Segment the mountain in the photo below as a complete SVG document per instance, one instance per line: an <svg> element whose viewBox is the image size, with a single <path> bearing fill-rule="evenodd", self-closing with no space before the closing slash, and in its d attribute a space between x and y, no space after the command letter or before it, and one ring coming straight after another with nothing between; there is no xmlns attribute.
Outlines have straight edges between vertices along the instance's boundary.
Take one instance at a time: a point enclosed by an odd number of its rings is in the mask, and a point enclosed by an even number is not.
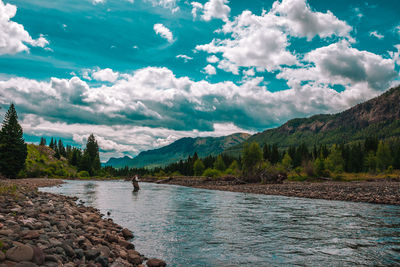
<svg viewBox="0 0 400 267"><path fill-rule="evenodd" d="M325 114L317 115L307 118L300 118L290 120L278 128L270 129L252 136L245 141L249 143L256 142L261 145L268 144L276 144L281 148L286 148L292 145L296 146L304 143L309 146L316 144L323 144L346 143L364 139L369 136L375 136L381 139L397 136L400 136L400 86L389 90L383 94L366 102L357 105L343 112L335 114ZM242 149L243 143L232 147L225 150L224 153L231 155L239 155Z"/></svg>
<svg viewBox="0 0 400 267"><path fill-rule="evenodd" d="M192 138L188 137L182 138L166 146L156 149L142 152L136 157L132 159L128 157L120 158L112 158L106 163L103 165L119 168L127 166L132 167L142 167L146 166L148 167L163 166L185 159L189 156L191 156L196 152L200 158L210 155L218 155L226 149L232 146L239 144L247 139L251 135L246 133L237 133L228 136L218 137L204 137Z"/></svg>

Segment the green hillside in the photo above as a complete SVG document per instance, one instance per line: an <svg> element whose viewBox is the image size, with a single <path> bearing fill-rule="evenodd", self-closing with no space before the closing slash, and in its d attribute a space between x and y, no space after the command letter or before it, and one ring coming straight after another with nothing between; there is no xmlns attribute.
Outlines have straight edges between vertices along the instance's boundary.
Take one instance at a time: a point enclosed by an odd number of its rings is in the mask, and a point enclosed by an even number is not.
<svg viewBox="0 0 400 267"><path fill-rule="evenodd" d="M200 158L210 155L217 155L224 151L227 148L245 141L250 135L246 133L237 133L228 136L218 137L204 137L192 138L188 137L179 139L171 144L161 148L142 152L136 157L132 159L126 157L117 159L112 157L105 165L112 166L118 168L127 166L132 167L152 167L163 166L185 159L189 156L191 156L196 152Z"/></svg>
<svg viewBox="0 0 400 267"><path fill-rule="evenodd" d="M62 157L58 159L54 157L55 153L53 150L46 146L40 146L32 144L27 145L28 150L28 154L25 165L25 170L21 171L19 175L21 177L58 177L62 178L73 177L77 177L77 171L76 167L70 165L66 159Z"/></svg>
<svg viewBox="0 0 400 267"><path fill-rule="evenodd" d="M317 115L307 118L292 119L278 128L270 129L252 136L245 142L256 142L261 145L268 144L276 144L281 148L286 148L293 145L297 146L303 143L309 146L322 144L347 143L364 139L369 136L375 136L381 139L397 136L400 136L400 86L389 90L383 94L366 102L357 105L345 111L335 114ZM225 149L224 153L231 155L239 155L242 149L242 144Z"/></svg>

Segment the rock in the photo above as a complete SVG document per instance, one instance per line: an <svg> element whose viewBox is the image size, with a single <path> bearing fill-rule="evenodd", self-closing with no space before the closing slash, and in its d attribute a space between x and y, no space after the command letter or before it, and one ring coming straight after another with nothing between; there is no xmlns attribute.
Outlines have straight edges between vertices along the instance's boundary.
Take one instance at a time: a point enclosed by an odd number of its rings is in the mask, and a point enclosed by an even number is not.
<svg viewBox="0 0 400 267"><path fill-rule="evenodd" d="M13 231L9 229L2 229L4 230L0 230L0 235L8 236L14 233L13 232Z"/></svg>
<svg viewBox="0 0 400 267"><path fill-rule="evenodd" d="M95 262L100 264L103 267L108 267L109 265L108 259L106 257L98 256L95 260Z"/></svg>
<svg viewBox="0 0 400 267"><path fill-rule="evenodd" d="M116 242L114 243L118 243L118 239L119 240L117 236L109 234L107 234L105 238L108 242L112 243Z"/></svg>
<svg viewBox="0 0 400 267"><path fill-rule="evenodd" d="M46 264L48 262L56 262L56 263L60 261L61 261L59 257L55 255L47 255L45 256L45 260Z"/></svg>
<svg viewBox="0 0 400 267"><path fill-rule="evenodd" d="M133 264L137 265L142 263L142 260L140 255L137 251L133 250L128 250L127 252L128 256L127 257L129 262Z"/></svg>
<svg viewBox="0 0 400 267"><path fill-rule="evenodd" d="M4 261L6 258L5 254L0 250L0 262Z"/></svg>
<svg viewBox="0 0 400 267"><path fill-rule="evenodd" d="M111 267L121 267L130 266L129 262L126 261L120 258L116 259L111 265Z"/></svg>
<svg viewBox="0 0 400 267"><path fill-rule="evenodd" d="M23 238L26 239L37 239L40 235L40 234L38 230L31 230L26 233L28 234L25 234Z"/></svg>
<svg viewBox="0 0 400 267"><path fill-rule="evenodd" d="M165 267L166 265L165 261L158 259L152 258L154 259L149 259L146 263L147 266L150 267Z"/></svg>
<svg viewBox="0 0 400 267"><path fill-rule="evenodd" d="M42 265L43 264L45 260L45 256L42 249L36 246L34 246L32 247L33 251L33 256L32 261L37 264L40 265Z"/></svg>
<svg viewBox="0 0 400 267"><path fill-rule="evenodd" d="M130 230L126 228L125 227L122 231L122 233L123 235L126 240L132 239L134 236Z"/></svg>
<svg viewBox="0 0 400 267"><path fill-rule="evenodd" d="M71 246L68 246L70 245L64 243L61 247L64 249L65 253L68 257L74 258L75 257L75 253Z"/></svg>
<svg viewBox="0 0 400 267"><path fill-rule="evenodd" d="M38 265L32 262L25 261L23 262L18 263L14 266L17 267L37 267Z"/></svg>
<svg viewBox="0 0 400 267"><path fill-rule="evenodd" d="M98 247L99 252L100 250L101 256L108 258L110 255L110 248L106 246L102 246Z"/></svg>
<svg viewBox="0 0 400 267"><path fill-rule="evenodd" d="M13 247L6 252L6 258L12 261L18 262L27 261L31 261L33 257L33 250L31 246L22 244L20 244L14 247Z"/></svg>
<svg viewBox="0 0 400 267"><path fill-rule="evenodd" d="M100 256L100 251L98 250L89 250L84 252L86 259L90 261L90 260L94 260L95 259L99 256Z"/></svg>
<svg viewBox="0 0 400 267"><path fill-rule="evenodd" d="M118 242L119 245L127 249L135 249L135 246L131 243L125 240L121 239Z"/></svg>
<svg viewBox="0 0 400 267"><path fill-rule="evenodd" d="M84 256L84 251L81 249L75 249L74 252L76 256L78 259L82 259Z"/></svg>

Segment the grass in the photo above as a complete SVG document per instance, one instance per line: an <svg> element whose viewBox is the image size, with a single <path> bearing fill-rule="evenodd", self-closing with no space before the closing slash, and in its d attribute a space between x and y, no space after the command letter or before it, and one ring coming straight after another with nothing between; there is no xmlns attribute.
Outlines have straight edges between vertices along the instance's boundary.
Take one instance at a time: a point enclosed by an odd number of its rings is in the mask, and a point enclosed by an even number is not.
<svg viewBox="0 0 400 267"><path fill-rule="evenodd" d="M0 184L0 195L16 195L17 191L17 189L18 189L16 185L10 185L4 184Z"/></svg>

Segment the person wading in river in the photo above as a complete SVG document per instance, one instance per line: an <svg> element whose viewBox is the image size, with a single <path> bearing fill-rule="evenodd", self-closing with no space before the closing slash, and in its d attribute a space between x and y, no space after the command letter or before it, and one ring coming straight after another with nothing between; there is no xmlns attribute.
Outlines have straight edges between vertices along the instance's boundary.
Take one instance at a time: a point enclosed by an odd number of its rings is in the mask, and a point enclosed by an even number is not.
<svg viewBox="0 0 400 267"><path fill-rule="evenodd" d="M137 191L139 191L140 187L139 188L139 183L138 183L139 181L137 173L132 179L132 183L134 188L135 193Z"/></svg>

